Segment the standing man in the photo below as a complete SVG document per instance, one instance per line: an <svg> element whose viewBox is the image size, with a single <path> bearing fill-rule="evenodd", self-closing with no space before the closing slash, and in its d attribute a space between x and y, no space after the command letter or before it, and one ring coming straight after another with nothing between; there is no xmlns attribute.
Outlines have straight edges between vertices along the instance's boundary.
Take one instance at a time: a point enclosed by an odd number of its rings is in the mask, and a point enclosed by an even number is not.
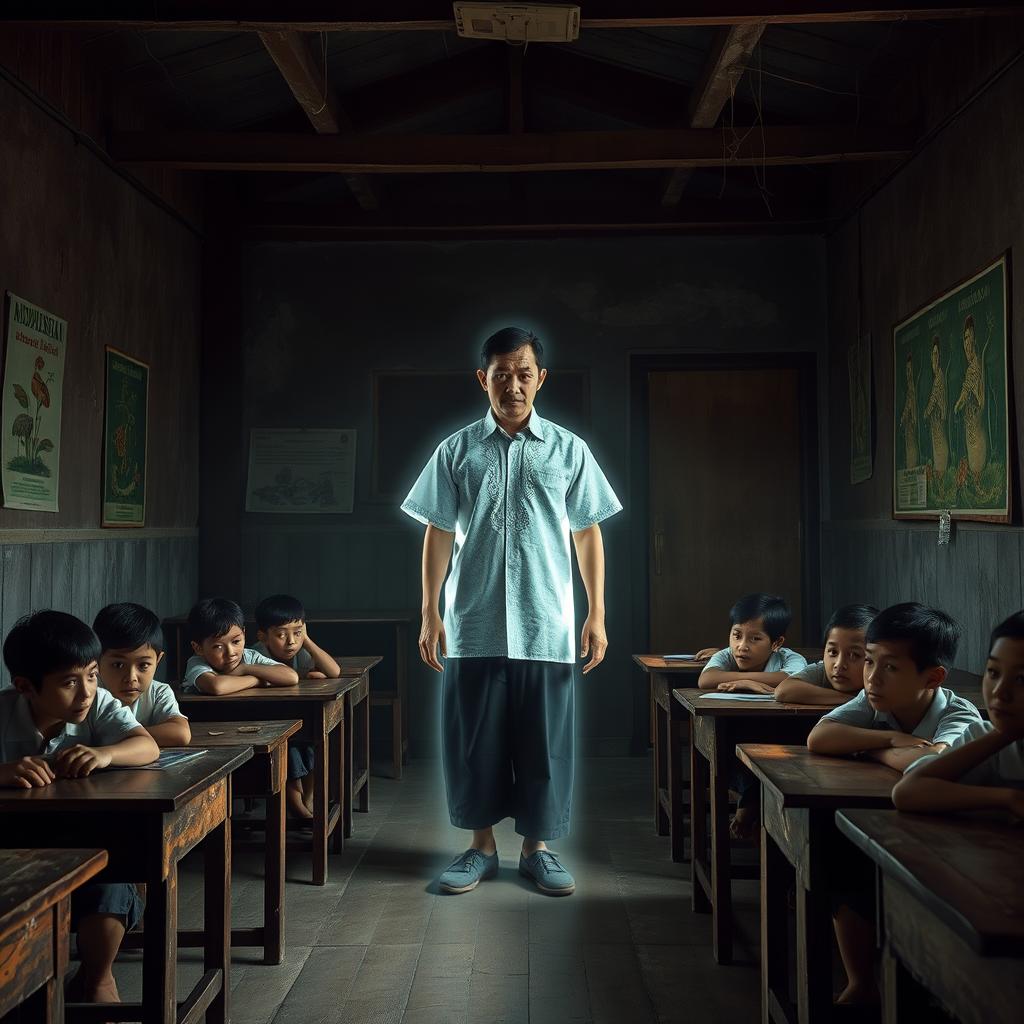
<svg viewBox="0 0 1024 1024"><path fill-rule="evenodd" d="M466 893L497 873L499 863L492 826L510 816L523 840L518 869L548 895L571 895L575 880L545 843L568 834L573 776L574 617L569 538L571 533L590 608L580 638L585 675L605 657L604 552L599 523L622 508L585 442L567 430L539 417L533 402L547 376L541 342L529 332L507 326L484 342L477 377L491 404L486 416L442 441L402 505L402 511L426 525L422 567L422 626L418 648L423 662L443 675L443 763L450 817L455 826L473 831L469 847L440 875L440 889L449 893ZM438 612L440 594L450 558L453 566L446 585L444 621Z"/></svg>

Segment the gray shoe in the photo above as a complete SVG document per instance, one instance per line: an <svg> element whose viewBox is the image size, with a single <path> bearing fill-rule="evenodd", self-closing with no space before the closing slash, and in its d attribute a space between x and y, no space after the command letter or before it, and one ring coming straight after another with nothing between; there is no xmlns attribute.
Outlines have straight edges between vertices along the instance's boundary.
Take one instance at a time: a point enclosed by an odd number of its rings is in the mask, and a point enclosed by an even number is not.
<svg viewBox="0 0 1024 1024"><path fill-rule="evenodd" d="M440 892L452 894L460 894L473 890L481 881L495 877L498 871L499 863L497 852L487 855L479 850L470 848L453 861L439 877Z"/></svg>
<svg viewBox="0 0 1024 1024"><path fill-rule="evenodd" d="M571 873L562 866L557 857L552 851L544 849L536 851L528 857L520 856L519 872L522 876L532 879L539 890L547 895L560 896L573 894L575 887L575 881Z"/></svg>

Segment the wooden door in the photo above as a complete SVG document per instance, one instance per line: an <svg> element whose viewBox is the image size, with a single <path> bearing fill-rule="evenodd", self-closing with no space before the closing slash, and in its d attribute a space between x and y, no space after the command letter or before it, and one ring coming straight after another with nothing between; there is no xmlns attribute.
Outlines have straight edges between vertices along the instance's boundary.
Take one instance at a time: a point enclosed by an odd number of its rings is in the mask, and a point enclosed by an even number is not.
<svg viewBox="0 0 1024 1024"><path fill-rule="evenodd" d="M692 652L703 646L726 647L729 629L728 610L739 596L756 590L785 597L795 615L786 639L791 646L802 643L801 443L797 368L691 371L658 371L649 373L650 501L650 650L660 653Z"/></svg>

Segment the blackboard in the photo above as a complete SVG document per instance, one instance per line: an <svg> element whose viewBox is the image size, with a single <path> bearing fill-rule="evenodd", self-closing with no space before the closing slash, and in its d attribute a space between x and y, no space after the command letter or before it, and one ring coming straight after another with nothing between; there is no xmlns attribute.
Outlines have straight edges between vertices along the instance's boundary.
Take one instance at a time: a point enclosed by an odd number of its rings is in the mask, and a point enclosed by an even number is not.
<svg viewBox="0 0 1024 1024"><path fill-rule="evenodd" d="M374 406L372 496L376 500L399 501L405 497L425 463L442 440L459 429L484 416L488 407L487 395L468 371L380 371L374 374ZM551 370L535 402L541 416L577 433L585 434L589 426L589 376L586 370Z"/></svg>

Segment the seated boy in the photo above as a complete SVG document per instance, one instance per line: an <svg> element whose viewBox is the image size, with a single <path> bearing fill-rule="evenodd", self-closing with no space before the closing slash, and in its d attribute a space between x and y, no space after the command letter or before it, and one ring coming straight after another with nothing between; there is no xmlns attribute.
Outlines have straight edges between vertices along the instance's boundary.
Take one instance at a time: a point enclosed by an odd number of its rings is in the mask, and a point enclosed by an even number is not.
<svg viewBox="0 0 1024 1024"><path fill-rule="evenodd" d="M245 646L244 615L241 608L233 601L223 598L207 598L198 602L189 612L187 628L194 655L187 662L182 687L183 692L222 695L236 693L256 687L297 685L299 678L294 668L279 663ZM312 813L303 802L301 777L292 777L292 756L289 760L289 778L286 795L289 809L293 816L304 819L312 819Z"/></svg>
<svg viewBox="0 0 1024 1024"><path fill-rule="evenodd" d="M789 607L781 597L760 593L753 593L740 598L730 611L731 628L728 647L711 656L701 673L698 682L699 688L732 692L772 693L775 686L806 666L806 659L783 645L792 617Z"/></svg>
<svg viewBox="0 0 1024 1024"><path fill-rule="evenodd" d="M826 714L810 732L807 744L810 752L838 756L858 755L879 761L901 772L924 754L941 752L981 718L973 704L941 686L956 655L961 628L947 613L915 603L901 603L884 610L867 626L863 692ZM873 876L866 874L861 878L855 863L845 873L849 879L861 879L847 896L836 900L835 932L849 983L837 999L841 1003L876 1002L878 992L874 977L873 931L868 919L871 909L864 897Z"/></svg>
<svg viewBox="0 0 1024 1024"><path fill-rule="evenodd" d="M841 607L835 612L825 627L823 660L807 666L779 684L774 691L776 700L782 702L832 706L842 705L864 689L865 628L878 613L877 609L869 605L854 604Z"/></svg>
<svg viewBox="0 0 1024 1024"><path fill-rule="evenodd" d="M1024 611L1018 611L997 626L991 635L988 660L983 681L983 693L991 721L973 722L942 756L929 755L918 760L893 790L893 801L898 810L931 813L980 809L1006 809L1015 817L1024 817Z"/></svg>
<svg viewBox="0 0 1024 1024"><path fill-rule="evenodd" d="M153 678L164 656L163 636L159 618L151 611L135 603L116 603L105 606L96 616L93 627L102 647L99 663L100 683L130 710L139 724L143 725L160 746L186 746L192 737L187 719L181 712L171 687Z"/></svg>
<svg viewBox="0 0 1024 1024"><path fill-rule="evenodd" d="M87 625L71 615L49 609L18 620L4 642L3 656L14 687L0 692L0 787L27 788L47 786L58 778L81 778L108 766L132 767L148 764L160 756L157 744L119 701L98 686L99 641ZM72 928L77 930L81 969L77 980L86 1002L115 1002L120 1000L111 969L126 930L135 927L142 917L142 902L135 887L129 884L89 883L71 895Z"/></svg>
<svg viewBox="0 0 1024 1024"><path fill-rule="evenodd" d="M278 594L266 598L256 607L255 614L258 631L258 641L255 650L295 669L301 678L317 679L341 677L341 668L333 658L313 642L306 628L304 607L297 599L288 595ZM297 782L300 789L302 803L308 812L312 814L314 753L311 744L291 741L288 748L288 775L293 785Z"/></svg>

